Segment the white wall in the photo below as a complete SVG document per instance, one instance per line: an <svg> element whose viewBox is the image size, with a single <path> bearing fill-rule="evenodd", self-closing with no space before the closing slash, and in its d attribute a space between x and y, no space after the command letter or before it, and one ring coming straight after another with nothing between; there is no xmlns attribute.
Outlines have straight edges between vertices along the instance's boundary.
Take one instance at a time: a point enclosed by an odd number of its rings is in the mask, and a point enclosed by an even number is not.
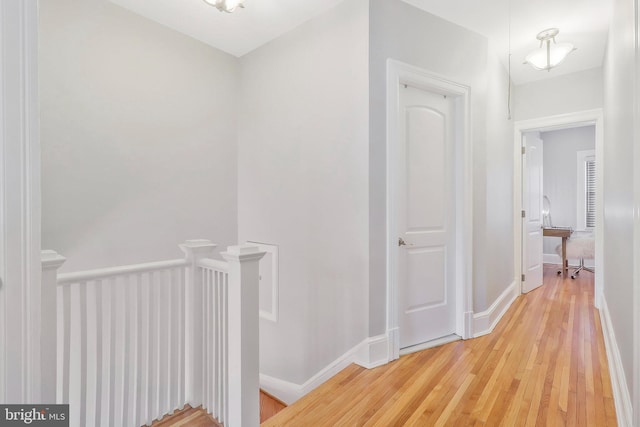
<svg viewBox="0 0 640 427"><path fill-rule="evenodd" d="M385 242L386 228L386 60L392 58L443 76L448 79L471 87L473 166L474 259L473 263L474 309L477 313L488 308L513 281L513 266L512 191L511 187L512 175L511 146L513 127L507 119L506 106L507 77L495 58L488 53L487 41L484 37L397 0L371 0L370 17L370 180L369 184L370 282L369 334L374 336L385 332L386 289ZM489 244L494 252L490 258L487 254Z"/></svg>
<svg viewBox="0 0 640 427"><path fill-rule="evenodd" d="M261 320L261 373L297 384L302 383L367 337L368 233L368 86L367 63L368 41L368 0L349 0L242 58L239 124L239 239L279 245L280 269L280 310L278 323Z"/></svg>
<svg viewBox="0 0 640 427"><path fill-rule="evenodd" d="M602 68L597 68L525 84L514 86L514 120L524 120L534 118L550 116L566 113L602 108L603 104L603 91Z"/></svg>
<svg viewBox="0 0 640 427"><path fill-rule="evenodd" d="M509 113L507 104L508 94L508 75L501 63L490 51L487 66L487 87L486 108L487 138L485 163L475 167L484 168L486 175L486 226L479 224L474 233L486 233L478 245L473 257L484 257L486 274L485 291L478 287L474 295L474 310L477 312L486 310L514 280L513 191L513 120L507 120Z"/></svg>
<svg viewBox="0 0 640 427"><path fill-rule="evenodd" d="M543 144L543 167L544 193L550 200L552 222L554 226L571 227L577 230L577 194L578 190L577 183L578 170L577 161L577 151L595 150L595 126L585 126L581 127L540 133ZM555 248L560 243L560 239L553 237L544 237L544 255L557 256Z"/></svg>
<svg viewBox="0 0 640 427"><path fill-rule="evenodd" d="M604 162L606 174L604 181L604 245L605 283L604 294L609 310L628 387L631 388L633 383L633 352L634 340L640 339L633 331L633 265L638 262L637 255L633 253L633 236L634 232L633 213L633 169L639 165L633 165L634 141L634 97L635 61L634 32L636 28L634 20L634 2L630 0L614 0L613 5L613 13L604 65L604 99L605 127ZM637 405L640 396L633 396ZM640 409L636 406L635 411Z"/></svg>
<svg viewBox="0 0 640 427"><path fill-rule="evenodd" d="M68 258L63 268L67 271L179 257L178 243L191 238L208 238L224 247L237 242L236 161L236 129L237 59L103 0L40 1L40 56L43 201L43 248L56 250Z"/></svg>

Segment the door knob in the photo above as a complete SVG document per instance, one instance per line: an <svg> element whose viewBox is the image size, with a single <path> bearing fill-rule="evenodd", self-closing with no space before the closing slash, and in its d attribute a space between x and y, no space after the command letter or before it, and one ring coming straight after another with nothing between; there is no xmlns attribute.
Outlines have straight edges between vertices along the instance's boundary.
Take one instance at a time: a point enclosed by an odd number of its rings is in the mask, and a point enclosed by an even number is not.
<svg viewBox="0 0 640 427"><path fill-rule="evenodd" d="M400 237L398 240L398 246L405 246L408 244L403 240L404 239Z"/></svg>

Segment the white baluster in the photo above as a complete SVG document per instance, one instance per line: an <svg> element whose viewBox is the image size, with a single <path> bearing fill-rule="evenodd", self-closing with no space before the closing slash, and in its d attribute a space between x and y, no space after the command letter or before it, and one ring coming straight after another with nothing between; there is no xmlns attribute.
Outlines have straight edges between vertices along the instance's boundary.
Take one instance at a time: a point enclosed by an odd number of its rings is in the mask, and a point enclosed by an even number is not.
<svg viewBox="0 0 640 427"><path fill-rule="evenodd" d="M203 340L202 281L197 266L198 260L212 255L216 245L207 240L189 240L180 246L191 266L187 267L186 292L186 314L188 312L186 328L189 332L186 337L186 369L187 375L185 379L186 393L186 401L194 407L204 403L202 394L203 386L202 376L203 370Z"/></svg>
<svg viewBox="0 0 640 427"><path fill-rule="evenodd" d="M87 353L86 396L85 401L87 406L86 411L86 425L91 426L96 425L97 401L99 394L98 384L99 379L98 362L97 343L100 337L97 331L96 288L96 282L92 282L86 284L86 301L85 301L87 321L86 327L87 349Z"/></svg>
<svg viewBox="0 0 640 427"><path fill-rule="evenodd" d="M101 425L105 416L107 409L104 402L107 402L105 393L107 380L104 374L104 359L105 319L103 291L104 289L104 280L98 280L96 283L95 293L96 303L96 366L97 381L96 388L96 415L95 422L96 426Z"/></svg>
<svg viewBox="0 0 640 427"><path fill-rule="evenodd" d="M137 414L139 411L139 366L140 339L139 328L139 320L141 315L139 295L139 291L141 287L141 282L140 275L136 274L135 276L131 277L128 292L128 298L131 302L129 308L129 321L127 324L127 329L130 336L130 351L128 365L130 368L129 379L128 412L126 420L126 425L138 426L137 421Z"/></svg>
<svg viewBox="0 0 640 427"><path fill-rule="evenodd" d="M170 336L169 342L170 360L170 369L169 384L170 388L168 397L169 401L170 410L173 411L178 407L179 374L178 373L179 365L178 361L179 357L179 315L178 304L179 298L178 291L178 270L174 269L171 272L171 280L169 286L169 293L171 312L171 316L169 324Z"/></svg>
<svg viewBox="0 0 640 427"><path fill-rule="evenodd" d="M87 376L88 372L87 365L87 342L88 338L87 327L87 302L86 291L87 283L80 283L78 291L79 293L78 303L79 319L79 337L78 344L80 347L80 362L79 366L80 386L80 397L79 402L81 403L80 412L80 420L83 425L87 425L87 415L86 411L87 395Z"/></svg>
<svg viewBox="0 0 640 427"><path fill-rule="evenodd" d="M152 346L151 335L151 311L152 307L150 288L150 273L146 273L142 277L141 297L142 305L141 332L142 330L142 349L140 361L141 379L141 405L140 418L136 425L150 424L152 420L151 415L151 411L150 390L151 390L150 376L151 344Z"/></svg>
<svg viewBox="0 0 640 427"><path fill-rule="evenodd" d="M150 396L151 404L151 412L150 421L154 419L158 416L159 408L159 380L160 374L159 355L160 351L159 342L159 336L160 332L159 323L159 306L160 304L159 291L157 287L158 281L157 275L154 271L150 276L150 290L152 299L150 324L151 328L150 334L152 339L151 344L150 367L150 377L149 375L151 390Z"/></svg>

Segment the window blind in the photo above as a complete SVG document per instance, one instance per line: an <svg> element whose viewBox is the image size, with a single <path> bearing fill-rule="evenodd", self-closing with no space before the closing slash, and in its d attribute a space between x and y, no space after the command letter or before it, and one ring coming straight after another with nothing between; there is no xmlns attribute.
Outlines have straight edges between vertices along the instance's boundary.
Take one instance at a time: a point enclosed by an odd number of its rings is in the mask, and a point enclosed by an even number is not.
<svg viewBox="0 0 640 427"><path fill-rule="evenodd" d="M585 187L586 191L585 198L585 215L586 213L585 223L586 227L595 227L595 199L596 195L595 176L595 159L590 159L585 162L585 180L586 178Z"/></svg>

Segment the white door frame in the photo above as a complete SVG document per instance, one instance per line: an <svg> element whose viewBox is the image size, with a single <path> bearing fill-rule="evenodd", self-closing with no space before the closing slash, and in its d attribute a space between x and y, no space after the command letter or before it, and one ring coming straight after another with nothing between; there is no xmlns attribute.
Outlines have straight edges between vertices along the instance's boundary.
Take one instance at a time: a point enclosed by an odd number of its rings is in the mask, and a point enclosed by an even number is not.
<svg viewBox="0 0 640 427"><path fill-rule="evenodd" d="M396 212L393 203L395 199L397 173L395 147L399 144L398 137L399 122L398 118L399 102L399 86L403 84L452 97L454 101L456 136L455 134L456 216L456 253L455 257L456 271L455 287L456 291L456 334L465 339L472 337L472 293L471 289L472 255L472 150L470 139L470 87L453 82L443 77L408 64L391 59L387 60L387 133L386 156L387 175L386 190L387 221L386 258L387 275L386 282L386 314L389 361L399 358L399 309L397 276L398 266L398 236Z"/></svg>
<svg viewBox="0 0 640 427"><path fill-rule="evenodd" d="M634 216L633 250L635 255L640 253L640 166L640 120L640 97L637 92L640 88L640 1L634 0L635 18L635 85L633 89L634 97L634 148L633 157L634 165L633 176L634 202L633 206ZM634 335L633 355L634 353L632 396L635 396L635 400L632 404L633 420L633 425L640 426L640 267L639 263L634 263L633 270L633 331Z"/></svg>
<svg viewBox="0 0 640 427"><path fill-rule="evenodd" d="M595 125L596 177L596 212L595 245L596 256L595 263L595 307L600 308L603 289L604 265L603 259L604 255L603 246L603 184L604 168L603 155L604 145L603 112L601 108L583 111L514 122L514 210L513 214L514 222L514 270L516 274L516 283L521 282L522 266L522 223L521 212L523 208L522 201L522 157L521 150L523 133L531 131L548 131L588 125ZM575 161L575 159L568 159L568 161ZM522 285L519 292L522 293Z"/></svg>
<svg viewBox="0 0 640 427"><path fill-rule="evenodd" d="M37 0L0 0L0 109L0 286L2 290L0 294L0 403L55 403L55 384L49 384L55 377L55 363L49 364L42 359L41 342L41 322L40 205L40 161L37 58L38 50L38 25Z"/></svg>

